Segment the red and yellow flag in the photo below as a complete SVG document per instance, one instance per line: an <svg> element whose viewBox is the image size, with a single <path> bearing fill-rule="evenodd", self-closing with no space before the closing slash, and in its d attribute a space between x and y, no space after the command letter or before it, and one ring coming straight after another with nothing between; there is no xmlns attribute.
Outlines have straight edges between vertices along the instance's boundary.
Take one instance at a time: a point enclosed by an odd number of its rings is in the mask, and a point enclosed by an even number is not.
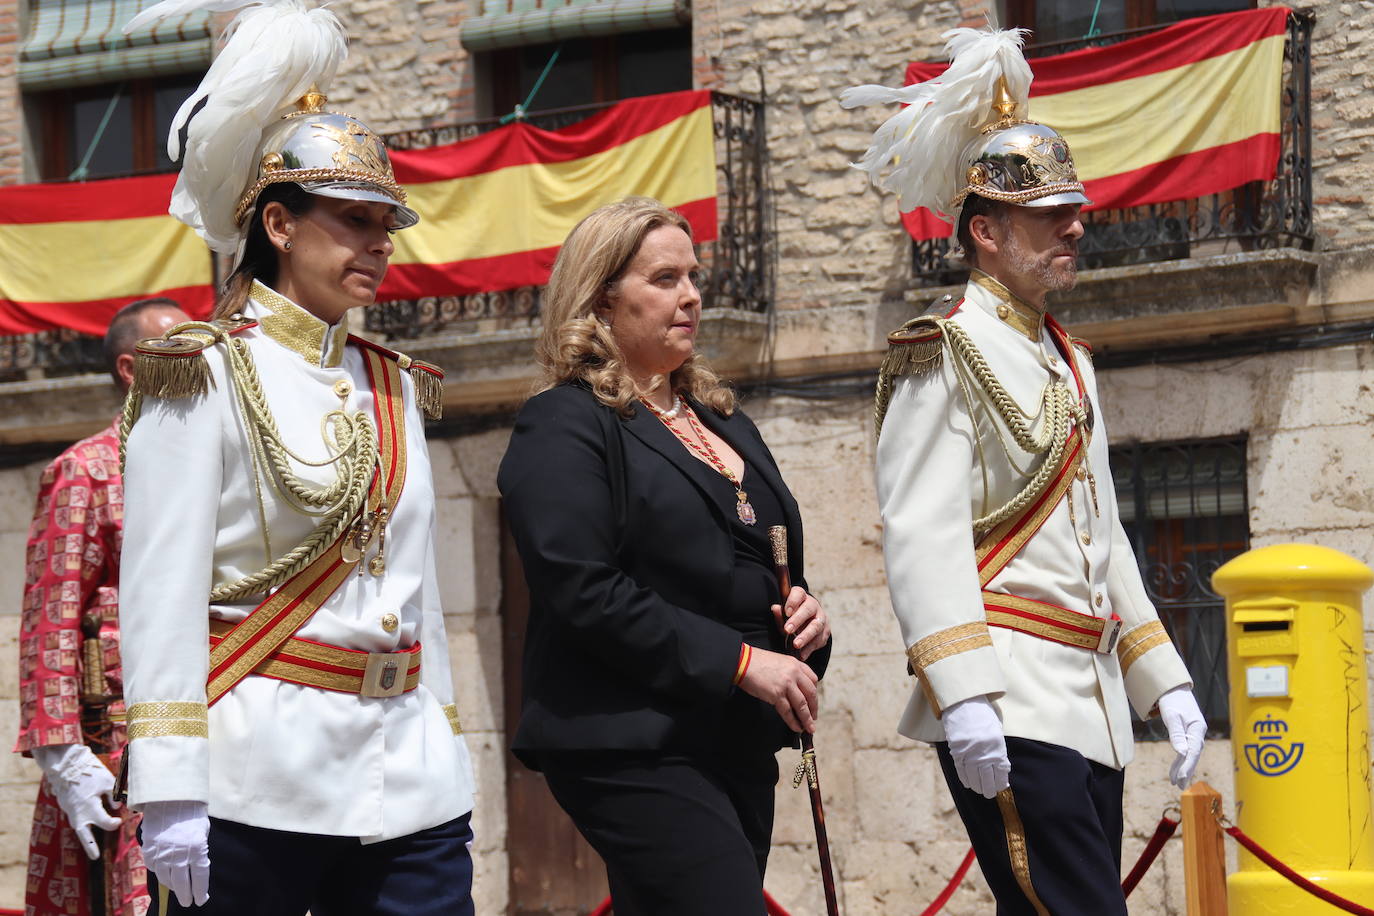
<svg viewBox="0 0 1374 916"><path fill-rule="evenodd" d="M550 132L520 123L444 147L393 153L395 173L422 219L418 225L394 236L396 250L378 298L383 301L493 291L546 283L560 243L582 217L600 205L632 194L653 197L687 216L698 242L714 240L717 234L715 153L710 91L688 91L627 100L570 127ZM193 315L208 314L213 298L210 254L204 243L167 213L175 174L74 184L41 184L0 189L0 335L64 328L101 335L117 309L137 298L164 294L178 300Z"/></svg>
<svg viewBox="0 0 1374 916"><path fill-rule="evenodd" d="M392 153L393 166L422 222L394 236L396 251L378 297L381 301L491 291L546 283L559 246L578 221L598 206L629 195L652 196L689 218L697 242L716 238L716 174L710 91L698 90L626 100L584 121L553 132L520 123L444 147Z"/></svg>
<svg viewBox="0 0 1374 916"><path fill-rule="evenodd" d="M1056 129L1067 139L1093 209L1114 209L1193 198L1229 190L1248 182L1274 179L1280 152L1282 71L1288 9L1275 7L1185 20L1154 33L1107 46L1031 60L1030 117ZM926 239L951 235L951 226L923 209L902 216L913 238ZM947 64L911 63L906 74L907 85L940 76Z"/></svg>
<svg viewBox="0 0 1374 916"><path fill-rule="evenodd" d="M213 301L211 256L207 247L191 230L166 213L176 175L157 175L82 183L28 185L0 188L0 335L31 333L63 328L96 335L104 334L110 318L123 306L139 298L168 295L194 316L208 315Z"/></svg>

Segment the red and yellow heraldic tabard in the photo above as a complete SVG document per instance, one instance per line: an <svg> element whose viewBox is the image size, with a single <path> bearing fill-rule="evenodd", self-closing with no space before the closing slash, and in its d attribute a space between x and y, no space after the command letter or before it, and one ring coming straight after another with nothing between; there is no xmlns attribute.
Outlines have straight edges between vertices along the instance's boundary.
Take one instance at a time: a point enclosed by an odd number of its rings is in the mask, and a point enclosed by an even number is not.
<svg viewBox="0 0 1374 916"><path fill-rule="evenodd" d="M123 306L139 298L162 296L173 298L194 318L208 315L213 304L212 265L209 249L191 230L166 213L176 175L170 174L77 183L53 183L0 188L0 335L23 334L62 328L102 336L111 317Z"/></svg>
<svg viewBox="0 0 1374 916"><path fill-rule="evenodd" d="M418 225L394 236L396 251L378 297L380 301L499 290L546 283L560 244L580 219L599 206L629 195L649 196L682 213L691 223L697 243L717 237L715 160L710 92L698 90L629 99L570 127L550 132L519 122L478 137L439 148L393 152L395 176L409 194L409 203L423 218Z"/></svg>
<svg viewBox="0 0 1374 916"><path fill-rule="evenodd" d="M1200 197L1275 177L1280 151L1281 89L1288 9L1273 7L1186 20L1150 34L1108 46L1031 60L1030 118L1055 128L1067 139L1093 209L1114 209ZM916 240L952 235L951 224L922 209L903 215L904 224ZM947 64L911 63L905 76L908 85L940 76Z"/></svg>

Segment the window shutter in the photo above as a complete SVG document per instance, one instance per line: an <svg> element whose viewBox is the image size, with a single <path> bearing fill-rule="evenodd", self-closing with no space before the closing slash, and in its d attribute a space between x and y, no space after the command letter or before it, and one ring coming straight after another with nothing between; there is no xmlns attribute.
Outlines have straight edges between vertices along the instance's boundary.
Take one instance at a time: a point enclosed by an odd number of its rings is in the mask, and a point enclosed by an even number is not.
<svg viewBox="0 0 1374 916"><path fill-rule="evenodd" d="M572 38L584 38L679 27L691 22L690 3L685 0L483 0L480 16L467 18L461 25L460 36L463 45L469 52L482 52L514 47L541 44Z"/></svg>
<svg viewBox="0 0 1374 916"><path fill-rule="evenodd" d="M30 0L30 32L21 49L18 74L22 89L28 92L171 75L204 70L212 59L211 14L199 11L167 19L126 36L122 31L124 24L156 0Z"/></svg>

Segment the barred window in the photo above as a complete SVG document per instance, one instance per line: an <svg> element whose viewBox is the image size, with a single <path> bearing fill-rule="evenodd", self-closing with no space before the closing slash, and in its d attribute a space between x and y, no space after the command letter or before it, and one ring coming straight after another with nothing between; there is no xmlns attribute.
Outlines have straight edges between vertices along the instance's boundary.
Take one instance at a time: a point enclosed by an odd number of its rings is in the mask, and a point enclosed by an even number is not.
<svg viewBox="0 0 1374 916"><path fill-rule="evenodd" d="M1109 450L1121 520L1136 555L1147 591L1193 677L1196 696L1209 725L1209 737L1224 737L1230 733L1224 600L1212 590L1211 575L1218 567L1249 548L1248 500L1246 488L1246 441L1245 437L1181 442L1123 444ZM1166 737L1160 722L1136 722L1136 735L1143 740L1160 740Z"/></svg>

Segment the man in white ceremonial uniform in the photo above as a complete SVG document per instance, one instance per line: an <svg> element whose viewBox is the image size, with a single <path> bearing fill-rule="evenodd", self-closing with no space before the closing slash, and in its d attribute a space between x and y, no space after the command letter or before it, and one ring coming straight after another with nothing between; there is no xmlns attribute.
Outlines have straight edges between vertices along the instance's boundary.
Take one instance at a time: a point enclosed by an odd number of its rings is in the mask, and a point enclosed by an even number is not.
<svg viewBox="0 0 1374 916"><path fill-rule="evenodd" d="M947 33L952 65L938 81L901 90L861 87L841 98L849 106L896 99L911 105L880 131L862 166L875 175L892 160L899 165L879 183L901 193L903 210L922 205L952 215L972 277L961 299L948 297L892 335L878 385L876 474L890 594L917 686L898 727L903 735L936 745L947 782L1002 914L1125 914L1120 881L1123 769L1134 753L1130 706L1141 716L1162 715L1177 755L1169 776L1181 788L1193 777L1206 727L1191 691L1191 677L1157 618L1119 519L1090 352L1046 315L1046 293L1073 287L1083 194L1067 143L1049 127L1022 119L1031 74L1020 52L1021 30Z"/></svg>
<svg viewBox="0 0 1374 916"><path fill-rule="evenodd" d="M240 13L225 49L173 124L171 143L185 158L171 210L236 263L212 321L186 323L139 345L137 373L124 416L126 515L121 604L129 742L128 797L144 815L142 837L156 911L268 916L471 914L473 773L456 710L436 569L435 496L424 432L425 415L438 416L442 375L436 368L347 334L347 310L372 303L393 249L390 234L415 223L381 140L355 117L330 111L321 92L344 55L343 33L332 13L290 0L273 0ZM184 11L185 0L170 0L140 15L152 18Z"/></svg>

